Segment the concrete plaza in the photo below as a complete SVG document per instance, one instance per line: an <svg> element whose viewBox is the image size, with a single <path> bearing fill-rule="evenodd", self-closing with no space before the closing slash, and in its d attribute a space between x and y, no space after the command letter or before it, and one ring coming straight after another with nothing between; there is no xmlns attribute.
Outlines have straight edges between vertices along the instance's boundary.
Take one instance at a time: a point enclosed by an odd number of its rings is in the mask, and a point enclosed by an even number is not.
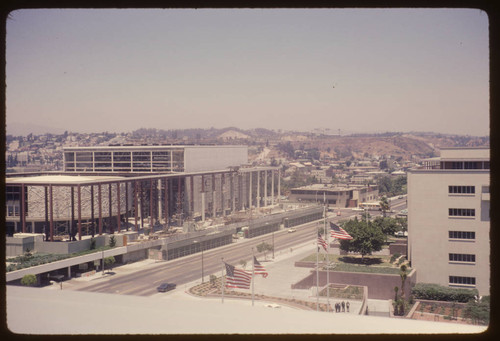
<svg viewBox="0 0 500 341"><path fill-rule="evenodd" d="M253 307L251 300L211 298L198 298L187 293L187 289L201 281L179 285L176 290L147 297L74 291L70 289L82 288L89 283L107 279L99 273L91 277L73 279L64 283L62 291L57 284L44 289L7 286L7 325L10 331L21 334L360 334L401 333L405 334L440 333L482 333L487 327L438 322L419 321L407 319L357 315L360 303L352 300L350 313L331 313L303 310L281 304L269 306L269 302L255 300ZM294 262L315 251L315 243L309 242L290 250L277 252L273 261L269 254L267 262L261 262L269 273L268 278L255 277L255 293L278 297L294 297L298 299L317 300L313 290L291 290L290 285L308 275L312 269L293 267ZM116 276L142 268L156 267L155 261L147 260L112 269ZM369 301L379 312L388 309L388 301ZM337 301L332 298L330 303Z"/></svg>

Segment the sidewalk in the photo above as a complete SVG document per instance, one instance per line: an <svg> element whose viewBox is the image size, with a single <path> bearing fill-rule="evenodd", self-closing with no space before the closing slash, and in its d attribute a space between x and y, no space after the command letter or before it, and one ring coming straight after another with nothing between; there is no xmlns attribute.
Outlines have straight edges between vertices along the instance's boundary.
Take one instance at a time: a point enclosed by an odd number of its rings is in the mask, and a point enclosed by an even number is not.
<svg viewBox="0 0 500 341"><path fill-rule="evenodd" d="M315 241L309 241L292 248L276 251L273 260L271 252L267 254L267 260L262 256L257 257L259 261L266 269L269 274L268 277L256 276L254 280L254 293L272 297L291 298L313 302L317 301L315 287L310 289L292 289L291 286L309 275L314 270L310 268L296 267L294 263L315 252L317 247ZM164 264L164 261L158 261L151 259L147 259L111 268L114 275L109 275L106 269L103 276L102 271L86 277L75 277L70 280L63 282L63 289L73 290L84 287L94 281L107 280L112 276L118 276L140 270L151 268ZM186 292L190 288L201 283L201 278L194 281L178 285L177 289L167 295L160 293L154 294L153 297L168 297L173 296L194 298ZM379 312L386 312L386 317L389 313L388 306L384 311L384 304L373 302L370 311ZM350 314L358 314L362 301L350 300ZM342 299L331 297L330 304L333 310L335 302L341 303ZM60 290L59 283L52 285L43 289ZM327 297L319 297L319 302L324 304L328 301ZM246 266L246 270L251 270L252 264L250 260ZM237 291L251 293L251 290L235 289ZM251 300L239 300L251 305ZM332 271L330 279L334 283L334 276ZM334 253L338 253L339 249L332 249ZM266 305L270 302L262 302L258 304ZM204 278L208 278L210 274L206 273ZM194 257L197 255L190 255L186 257ZM215 274L220 277L220 272ZM239 242L245 243L245 239ZM195 298L199 299L209 299L207 298Z"/></svg>

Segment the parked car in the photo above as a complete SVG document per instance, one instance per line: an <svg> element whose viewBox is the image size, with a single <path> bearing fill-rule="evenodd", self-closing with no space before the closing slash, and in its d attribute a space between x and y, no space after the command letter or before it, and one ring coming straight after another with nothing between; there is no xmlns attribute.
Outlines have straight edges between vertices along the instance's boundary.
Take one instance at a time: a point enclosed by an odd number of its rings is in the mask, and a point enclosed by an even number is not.
<svg viewBox="0 0 500 341"><path fill-rule="evenodd" d="M296 232L296 229L292 228L289 228L288 231L288 233L291 233Z"/></svg>
<svg viewBox="0 0 500 341"><path fill-rule="evenodd" d="M165 283L167 282L160 284L161 285L157 287L157 291L160 292L166 292L172 290L176 288L176 284L174 283Z"/></svg>

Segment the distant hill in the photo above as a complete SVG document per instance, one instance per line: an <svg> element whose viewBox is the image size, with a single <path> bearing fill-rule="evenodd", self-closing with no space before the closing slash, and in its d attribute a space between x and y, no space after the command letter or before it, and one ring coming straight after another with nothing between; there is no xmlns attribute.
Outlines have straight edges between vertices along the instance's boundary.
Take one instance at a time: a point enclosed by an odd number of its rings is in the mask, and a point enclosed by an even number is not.
<svg viewBox="0 0 500 341"><path fill-rule="evenodd" d="M36 135L40 135L49 133L54 134L64 134L64 129L53 127L26 123L10 122L6 127L6 134L14 136L26 136L30 134Z"/></svg>
<svg viewBox="0 0 500 341"><path fill-rule="evenodd" d="M385 134L376 134L372 135L368 134L344 136L312 135L299 134L291 135L289 134L282 137L282 142L278 143L277 148L285 151L288 144L292 146L294 150L317 150L323 155L329 156L333 158L351 158L376 157L385 158L391 156L402 159L409 160L413 155L420 158L439 156L439 149L443 147L480 147L489 146L489 137L477 137L454 135L446 135L430 133L387 133Z"/></svg>

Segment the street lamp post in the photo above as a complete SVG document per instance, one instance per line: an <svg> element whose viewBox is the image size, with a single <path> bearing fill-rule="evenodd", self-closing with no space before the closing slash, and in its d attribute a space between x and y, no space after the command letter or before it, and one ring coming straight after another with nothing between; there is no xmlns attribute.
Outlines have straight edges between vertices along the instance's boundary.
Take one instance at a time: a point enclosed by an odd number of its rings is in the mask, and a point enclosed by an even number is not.
<svg viewBox="0 0 500 341"><path fill-rule="evenodd" d="M202 283L204 283L204 249L202 243L201 245L202 261Z"/></svg>
<svg viewBox="0 0 500 341"><path fill-rule="evenodd" d="M274 261L274 230L272 233L272 250L273 252L272 257Z"/></svg>

